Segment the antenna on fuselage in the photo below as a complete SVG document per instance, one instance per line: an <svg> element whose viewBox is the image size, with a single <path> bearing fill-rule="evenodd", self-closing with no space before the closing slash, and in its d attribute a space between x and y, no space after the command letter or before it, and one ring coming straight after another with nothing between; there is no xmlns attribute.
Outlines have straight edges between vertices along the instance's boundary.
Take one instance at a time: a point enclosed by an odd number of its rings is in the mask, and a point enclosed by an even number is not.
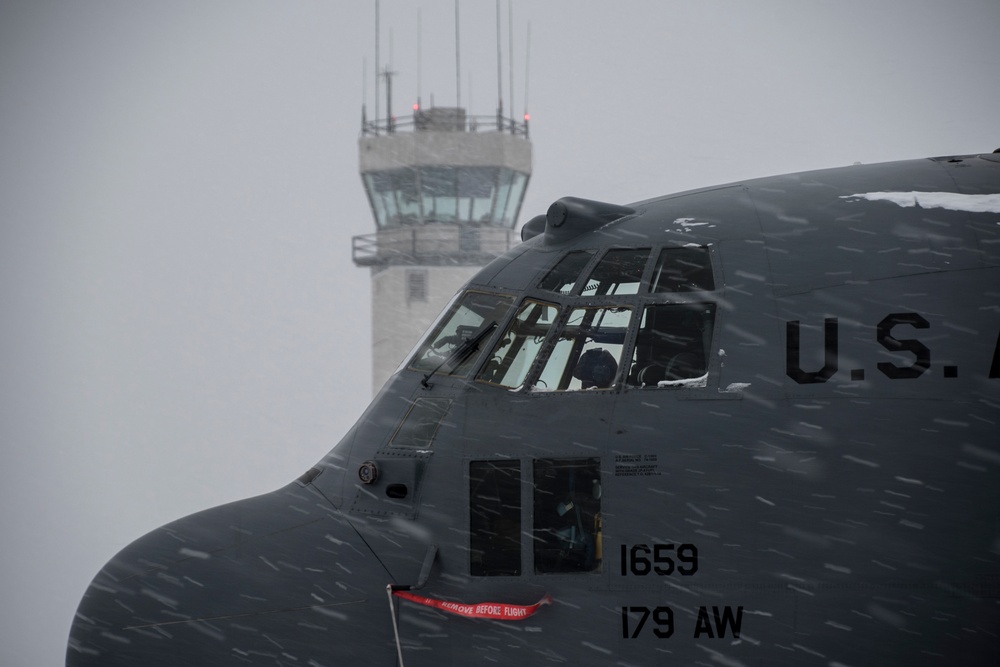
<svg viewBox="0 0 1000 667"><path fill-rule="evenodd" d="M551 204L546 214L536 216L523 226L521 232L522 242L543 234L545 245L554 245L566 242L583 234L591 232L607 224L636 213L633 208L616 204L572 197L564 197Z"/></svg>

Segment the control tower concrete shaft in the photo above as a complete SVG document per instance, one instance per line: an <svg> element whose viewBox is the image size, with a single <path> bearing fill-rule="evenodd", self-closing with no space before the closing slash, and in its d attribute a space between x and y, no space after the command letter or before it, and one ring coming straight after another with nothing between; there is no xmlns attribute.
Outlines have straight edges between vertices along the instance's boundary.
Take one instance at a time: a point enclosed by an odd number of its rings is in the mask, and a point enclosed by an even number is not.
<svg viewBox="0 0 1000 667"><path fill-rule="evenodd" d="M527 124L501 116L469 117L463 108L433 107L405 118L365 122L359 142L361 175L376 224L376 233L353 237L352 258L357 266L370 267L372 278L372 321L373 391L378 391L445 305L450 297L480 268L520 240L514 228L531 172L531 150Z"/></svg>

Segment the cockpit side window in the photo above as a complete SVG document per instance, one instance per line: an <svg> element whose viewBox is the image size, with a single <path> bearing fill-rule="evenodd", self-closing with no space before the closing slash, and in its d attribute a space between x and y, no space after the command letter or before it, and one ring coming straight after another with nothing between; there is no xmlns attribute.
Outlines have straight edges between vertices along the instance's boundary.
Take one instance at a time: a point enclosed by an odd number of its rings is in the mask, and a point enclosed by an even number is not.
<svg viewBox="0 0 1000 667"><path fill-rule="evenodd" d="M616 384L623 350L632 312L630 307L581 307L572 310L565 325L559 333L538 379L534 384L533 391L568 391L612 388Z"/></svg>
<svg viewBox="0 0 1000 667"><path fill-rule="evenodd" d="M414 370L461 376L467 374L477 359L477 354L456 354L464 343L473 339L487 327L495 327L504 320L513 304L513 297L481 292L469 291L453 304L450 311L441 318L438 325L420 346L409 367Z"/></svg>
<svg viewBox="0 0 1000 667"><path fill-rule="evenodd" d="M709 247L690 247L665 248L660 253L650 281L650 293L665 293L695 291L710 291L715 289Z"/></svg>
<svg viewBox="0 0 1000 667"><path fill-rule="evenodd" d="M555 292L561 294L570 294L581 273L594 255L595 250L582 250L568 253L559 262L545 277L538 286L542 289Z"/></svg>
<svg viewBox="0 0 1000 667"><path fill-rule="evenodd" d="M638 387L703 387L707 385L708 367L715 316L715 303L690 303L686 304L654 304L645 307L637 337L627 384Z"/></svg>
<svg viewBox="0 0 1000 667"><path fill-rule="evenodd" d="M533 544L535 574L600 572L602 564L602 534L601 501L602 493L599 457L578 459L536 459L533 465Z"/></svg>
<svg viewBox="0 0 1000 667"><path fill-rule="evenodd" d="M521 574L521 477L520 462L516 460L504 460L492 461L470 461L469 469L470 527L470 574L474 576L515 576Z"/></svg>
<svg viewBox="0 0 1000 667"><path fill-rule="evenodd" d="M582 292L582 296L622 295L638 293L645 266L650 253L650 248L611 249L601 259L588 278Z"/></svg>
<svg viewBox="0 0 1000 667"><path fill-rule="evenodd" d="M521 387L558 314L558 309L554 305L527 299L493 350L490 358L477 378L481 381L510 388Z"/></svg>

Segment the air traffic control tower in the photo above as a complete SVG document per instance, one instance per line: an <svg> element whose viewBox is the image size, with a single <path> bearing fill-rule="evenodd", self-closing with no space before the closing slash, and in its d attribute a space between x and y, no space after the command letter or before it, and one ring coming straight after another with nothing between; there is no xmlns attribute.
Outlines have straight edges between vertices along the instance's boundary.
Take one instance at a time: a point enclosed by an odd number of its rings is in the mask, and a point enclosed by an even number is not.
<svg viewBox="0 0 1000 667"><path fill-rule="evenodd" d="M353 237L352 257L356 265L372 269L372 316L373 392L380 389L456 291L483 266L519 241L515 226L531 171L531 151L527 121L515 121L499 112L494 116L468 116L464 108L432 107L426 110L416 107L411 117L363 120L359 143L361 175L375 221L376 233Z"/></svg>

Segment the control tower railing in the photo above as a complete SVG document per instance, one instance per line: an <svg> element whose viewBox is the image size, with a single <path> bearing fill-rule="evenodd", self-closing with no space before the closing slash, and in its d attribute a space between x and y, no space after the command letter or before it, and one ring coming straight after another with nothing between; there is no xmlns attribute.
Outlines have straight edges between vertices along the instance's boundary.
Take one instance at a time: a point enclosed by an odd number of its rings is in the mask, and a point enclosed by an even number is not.
<svg viewBox="0 0 1000 667"><path fill-rule="evenodd" d="M431 223L422 225L384 230L371 234L361 235L352 237L352 259L356 265L374 267L405 264L436 265L483 265L517 244L520 238L518 233L510 229L485 226L474 226L446 223Z"/></svg>
<svg viewBox="0 0 1000 667"><path fill-rule="evenodd" d="M423 131L428 130L466 132L499 132L529 138L529 120L526 116L522 122L501 114L491 115L467 116L462 109L460 114L450 114L445 120L437 112L442 110L433 108L428 111L417 111L411 115L398 117L392 116L385 119L368 120L363 117L362 124L362 136L374 136L391 135L398 131Z"/></svg>

